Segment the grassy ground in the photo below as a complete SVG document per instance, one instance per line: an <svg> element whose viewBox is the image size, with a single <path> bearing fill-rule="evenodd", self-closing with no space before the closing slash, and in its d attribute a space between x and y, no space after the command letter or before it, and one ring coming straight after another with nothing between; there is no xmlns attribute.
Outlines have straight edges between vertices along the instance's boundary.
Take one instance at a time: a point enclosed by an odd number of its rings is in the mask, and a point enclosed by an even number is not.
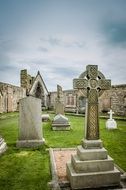
<svg viewBox="0 0 126 190"><path fill-rule="evenodd" d="M18 114L16 113L10 113L8 114L3 114L1 115L0 124L0 133L7 143L8 147L8 149L5 154L0 157L0 190L38 190L43 189L41 190L46 190L48 189L47 184L51 179L49 161L49 156L48 151L46 151L47 146L43 146L37 149L20 149L16 148L16 142L18 135Z"/></svg>
<svg viewBox="0 0 126 190"><path fill-rule="evenodd" d="M46 148L51 147L75 147L80 144L81 140L84 135L84 117L67 116L71 123L72 129L69 131L52 131L51 128L50 122L43 123L43 129L44 137L46 141L46 145L43 146L37 149L20 149L16 148L16 141L18 137L18 113L10 113L6 114L0 114L0 133L7 143L8 149L5 154L0 157L0 190L48 190L47 184L51 179L49 158L49 154ZM104 146L108 151L109 155L113 157L115 161L115 163L119 165L122 169L126 171L126 121L117 120L118 129L113 131L109 131L105 129L105 125L106 119L100 119L100 130L101 138L104 142ZM50 116L53 117L53 115Z"/></svg>

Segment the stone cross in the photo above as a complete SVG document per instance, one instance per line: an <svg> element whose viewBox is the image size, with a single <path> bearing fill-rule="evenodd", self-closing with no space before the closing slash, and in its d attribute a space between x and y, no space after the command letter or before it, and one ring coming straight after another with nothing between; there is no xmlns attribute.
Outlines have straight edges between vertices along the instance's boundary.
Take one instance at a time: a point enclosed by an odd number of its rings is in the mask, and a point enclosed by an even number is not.
<svg viewBox="0 0 126 190"><path fill-rule="evenodd" d="M112 120L112 116L114 113L111 109L110 112L107 113L110 114L110 120Z"/></svg>
<svg viewBox="0 0 126 190"><path fill-rule="evenodd" d="M80 78L78 79L74 79L73 82L74 89L87 89L87 93L86 112L86 121L85 126L86 130L85 137L87 140L98 140L99 138L99 126L98 107L98 99L99 93L101 90L105 90L110 89L111 83L111 81L110 80L106 80L104 76L101 72L98 71L98 66L96 65L88 65L86 68L86 72L84 72L84 75L82 79L80 75Z"/></svg>
<svg viewBox="0 0 126 190"><path fill-rule="evenodd" d="M63 94L62 87L59 85L57 85L57 100L58 98L59 102L63 102Z"/></svg>

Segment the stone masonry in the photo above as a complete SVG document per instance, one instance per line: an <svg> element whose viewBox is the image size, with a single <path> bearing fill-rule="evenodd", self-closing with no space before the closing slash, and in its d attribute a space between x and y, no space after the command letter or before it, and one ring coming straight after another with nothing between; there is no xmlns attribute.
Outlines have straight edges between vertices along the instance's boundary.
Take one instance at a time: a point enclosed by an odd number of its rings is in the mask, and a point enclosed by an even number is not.
<svg viewBox="0 0 126 190"><path fill-rule="evenodd" d="M24 88L8 84L4 83L0 83L0 113L7 112L11 112L18 111L19 99L20 99L26 96L26 90Z"/></svg>
<svg viewBox="0 0 126 190"><path fill-rule="evenodd" d="M19 100L20 99L26 96L32 87L35 81L35 77L32 76L28 74L26 68L25 70L21 70L20 77L20 83L21 87L15 86L13 85L0 82L0 113L13 111L17 111L18 110L18 106ZM116 116L117 115L126 116L126 84L121 84L123 85L112 85L111 89L109 90L105 90L103 94L99 97L99 112L105 112L107 113L111 108L114 112ZM64 90L63 93L63 98L65 109L66 110L64 111L77 113L79 109L80 110L85 111L85 107L84 109L85 103L86 95L84 90L79 90L77 93L75 90L71 89L69 90ZM49 109L54 109L55 107L55 99L57 95L57 92L49 92L47 97L45 101L47 101L46 106L47 104Z"/></svg>

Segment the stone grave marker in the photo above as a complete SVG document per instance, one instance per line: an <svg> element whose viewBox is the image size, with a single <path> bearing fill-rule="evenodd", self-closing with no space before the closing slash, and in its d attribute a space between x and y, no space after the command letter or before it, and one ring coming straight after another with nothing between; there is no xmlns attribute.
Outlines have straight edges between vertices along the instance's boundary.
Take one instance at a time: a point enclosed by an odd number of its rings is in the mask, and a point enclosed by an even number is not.
<svg viewBox="0 0 126 190"><path fill-rule="evenodd" d="M56 114L60 114L64 115L64 103L63 96L64 98L62 88L60 85L57 85L57 96L55 104L55 112Z"/></svg>
<svg viewBox="0 0 126 190"><path fill-rule="evenodd" d="M20 100L19 105L19 138L17 142L17 147L33 147L38 146L44 143L43 135L42 133L42 129L41 124L42 126L41 115L41 100L38 98L32 97L31 95Z"/></svg>
<svg viewBox="0 0 126 190"><path fill-rule="evenodd" d="M79 79L74 79L73 84L75 89L87 89L86 115L85 130L85 137L82 141L82 145L77 147L77 154L71 156L71 162L67 162L67 175L70 182L71 186L72 189L95 188L97 188L107 186L116 186L120 184L120 173L119 171L114 165L113 159L107 154L107 150L103 147L102 142L100 139L99 130L98 104L98 96L100 96L105 89L110 89L111 84L110 80L105 79L104 75L99 71L98 70L98 66L96 65L88 65L85 72L80 75Z"/></svg>
<svg viewBox="0 0 126 190"><path fill-rule="evenodd" d="M52 129L55 130L59 131L60 130L70 130L70 125L67 117L64 116L64 105L63 94L62 87L59 85L57 85L57 96L55 106L55 111L56 115L53 120L52 123Z"/></svg>
<svg viewBox="0 0 126 190"><path fill-rule="evenodd" d="M52 127L53 130L70 130L70 125L68 119L68 118L61 114L57 114L54 118L53 120Z"/></svg>
<svg viewBox="0 0 126 190"><path fill-rule="evenodd" d="M106 128L109 129L117 129L117 125L116 121L112 118L112 116L114 113L111 109L110 112L107 113L110 114L110 118L107 120L106 124Z"/></svg>
<svg viewBox="0 0 126 190"><path fill-rule="evenodd" d="M45 121L50 121L50 117L49 114L42 114L42 117L41 115L43 123L44 121L47 122Z"/></svg>

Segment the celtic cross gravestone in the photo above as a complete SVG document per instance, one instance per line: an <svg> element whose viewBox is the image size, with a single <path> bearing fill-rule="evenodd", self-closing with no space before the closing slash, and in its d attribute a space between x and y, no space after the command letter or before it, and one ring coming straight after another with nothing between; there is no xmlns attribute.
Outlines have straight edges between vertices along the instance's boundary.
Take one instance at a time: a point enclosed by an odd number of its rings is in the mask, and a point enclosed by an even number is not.
<svg viewBox="0 0 126 190"><path fill-rule="evenodd" d="M108 155L107 151L103 146L102 141L98 138L100 138L99 133L99 128L98 105L98 97L102 94L104 90L110 89L111 83L111 81L106 79L104 75L99 71L98 70L98 66L96 65L88 65L85 72L84 72L80 75L79 79L74 79L74 89L82 90L83 92L85 88L87 92L86 113L85 132L85 137L82 141L82 145L81 145L77 147L77 151L75 155L71 155L71 161L66 163L67 168L66 169L68 178L70 182L71 188L72 189L94 188L108 186L118 186L120 182L120 173L119 171L114 165L113 159L109 156Z"/></svg>
<svg viewBox="0 0 126 190"><path fill-rule="evenodd" d="M74 79L73 85L74 83L74 89L87 89L87 97L86 116L86 134L85 138L88 140L95 140L99 139L99 127L98 108L98 96L100 95L100 91L110 89L111 83L111 81L106 79L102 73L98 71L98 66L96 65L88 65L86 69L86 72L82 75L81 75L79 79ZM85 78L80 78L83 77Z"/></svg>

